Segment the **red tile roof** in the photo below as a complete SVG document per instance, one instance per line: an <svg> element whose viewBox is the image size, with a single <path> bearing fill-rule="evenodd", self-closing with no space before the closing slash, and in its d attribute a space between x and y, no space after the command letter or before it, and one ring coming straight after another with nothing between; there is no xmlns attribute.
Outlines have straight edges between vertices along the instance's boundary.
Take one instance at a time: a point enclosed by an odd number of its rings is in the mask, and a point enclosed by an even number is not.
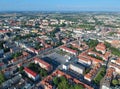
<svg viewBox="0 0 120 89"><path fill-rule="evenodd" d="M38 62L43 64L44 65L45 65L48 69L51 65L43 60L38 58L34 58L34 60Z"/></svg>
<svg viewBox="0 0 120 89"><path fill-rule="evenodd" d="M87 60L92 61L93 64L102 63L103 63L103 61L92 57L88 55L88 51L86 51L82 53L77 57L80 58L82 59L80 60L89 61Z"/></svg>
<svg viewBox="0 0 120 89"><path fill-rule="evenodd" d="M92 80L93 76L94 78L95 76L96 75L98 71L101 66L100 64L96 64L96 66L94 66L92 70L83 77L85 77Z"/></svg>
<svg viewBox="0 0 120 89"><path fill-rule="evenodd" d="M64 46L59 47L62 49L64 49L68 51L73 53L77 53L77 51L66 47Z"/></svg>
<svg viewBox="0 0 120 89"><path fill-rule="evenodd" d="M96 49L103 51L107 50L106 49L106 45L105 47L104 43L99 43L96 47Z"/></svg>
<svg viewBox="0 0 120 89"><path fill-rule="evenodd" d="M105 78L112 78L113 72L116 70L114 68L110 68L108 69L107 70L107 74L106 72Z"/></svg>
<svg viewBox="0 0 120 89"><path fill-rule="evenodd" d="M36 75L38 74L33 71L26 67L25 66L24 71L30 74L35 77L38 76Z"/></svg>
<svg viewBox="0 0 120 89"><path fill-rule="evenodd" d="M52 74L45 78L41 81L41 84L47 86L47 89L52 89L51 83L50 85L49 82L50 81L54 78L52 77L59 76L57 75L63 76L68 79L72 79L74 82L74 83L83 85L86 89L93 89L93 88L82 82L81 82L78 80L63 72L59 70L56 70L56 71L52 73Z"/></svg>
<svg viewBox="0 0 120 89"><path fill-rule="evenodd" d="M4 30L0 30L0 33L6 33L10 31Z"/></svg>

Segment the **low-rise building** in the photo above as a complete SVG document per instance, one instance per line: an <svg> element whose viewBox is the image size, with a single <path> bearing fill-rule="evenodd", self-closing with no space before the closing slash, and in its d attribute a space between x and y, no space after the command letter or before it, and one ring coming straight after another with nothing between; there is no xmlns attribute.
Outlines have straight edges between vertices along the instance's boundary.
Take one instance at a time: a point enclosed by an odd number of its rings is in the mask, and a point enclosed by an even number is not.
<svg viewBox="0 0 120 89"><path fill-rule="evenodd" d="M81 55L79 55L78 58L78 62L82 63L82 64L90 66L92 63L92 61L86 57Z"/></svg>
<svg viewBox="0 0 120 89"><path fill-rule="evenodd" d="M107 70L106 75L104 77L101 82L101 88L99 89L110 89L110 84L113 77L113 74L115 70L114 68L110 68L108 69Z"/></svg>
<svg viewBox="0 0 120 89"><path fill-rule="evenodd" d="M35 81L39 79L39 75L30 69L26 67L25 66L24 71L27 75L27 76Z"/></svg>
<svg viewBox="0 0 120 89"><path fill-rule="evenodd" d="M100 43L96 46L96 50L102 52L104 55L106 51L106 45L105 47L104 43Z"/></svg>
<svg viewBox="0 0 120 89"><path fill-rule="evenodd" d="M74 71L80 74L83 74L84 70L85 72L85 67L84 67L77 63L72 63L69 65L69 69Z"/></svg>
<svg viewBox="0 0 120 89"><path fill-rule="evenodd" d="M54 86L55 85L49 82L52 81L54 77L58 77L63 76L68 80L71 80L74 84L78 84L83 85L85 89L94 89L90 86L89 86L86 84L80 81L75 78L74 78L67 74L59 70L57 70L50 75L45 78L40 82L41 86L43 86L44 89L55 89Z"/></svg>
<svg viewBox="0 0 120 89"><path fill-rule="evenodd" d="M34 60L35 64L39 64L40 67L46 69L44 70L51 71L53 69L52 65L51 65L43 60L38 58L34 58Z"/></svg>
<svg viewBox="0 0 120 89"><path fill-rule="evenodd" d="M89 81L92 81L96 75L99 70L101 66L100 64L96 64L91 70L91 71L84 76L85 79Z"/></svg>
<svg viewBox="0 0 120 89"><path fill-rule="evenodd" d="M113 62L109 63L109 67L111 67L115 69L116 73L119 73L120 75L120 65L119 65L115 63L111 63Z"/></svg>
<svg viewBox="0 0 120 89"><path fill-rule="evenodd" d="M62 50L74 55L77 55L79 53L77 51L64 46L61 46L60 49L62 49Z"/></svg>

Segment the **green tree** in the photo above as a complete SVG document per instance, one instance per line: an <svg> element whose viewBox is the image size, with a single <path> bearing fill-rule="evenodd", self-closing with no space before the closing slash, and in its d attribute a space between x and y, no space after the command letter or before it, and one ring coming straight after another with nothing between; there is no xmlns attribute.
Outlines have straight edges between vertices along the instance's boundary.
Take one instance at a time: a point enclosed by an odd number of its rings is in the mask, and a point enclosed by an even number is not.
<svg viewBox="0 0 120 89"><path fill-rule="evenodd" d="M90 48L94 47L99 43L98 40L88 40L90 41L86 42L87 44Z"/></svg>
<svg viewBox="0 0 120 89"><path fill-rule="evenodd" d="M5 78L3 74L1 72L0 75L0 84L2 84L5 80Z"/></svg>
<svg viewBox="0 0 120 89"><path fill-rule="evenodd" d="M84 86L79 84L76 84L74 87L74 89L84 89Z"/></svg>
<svg viewBox="0 0 120 89"><path fill-rule="evenodd" d="M114 86L119 84L119 81L115 79L111 81L113 82L112 83Z"/></svg>
<svg viewBox="0 0 120 89"><path fill-rule="evenodd" d="M53 83L56 85L58 85L59 81L59 79L60 78L56 77L53 79Z"/></svg>
<svg viewBox="0 0 120 89"><path fill-rule="evenodd" d="M0 49L3 49L3 45L5 42L4 41L0 41Z"/></svg>
<svg viewBox="0 0 120 89"><path fill-rule="evenodd" d="M43 69L40 69L40 75L43 77L47 76L47 71Z"/></svg>
<svg viewBox="0 0 120 89"><path fill-rule="evenodd" d="M23 72L24 67L22 66L20 66L19 71L22 72Z"/></svg>
<svg viewBox="0 0 120 89"><path fill-rule="evenodd" d="M64 80L60 82L58 86L58 89L69 89L69 85L67 81L65 80Z"/></svg>

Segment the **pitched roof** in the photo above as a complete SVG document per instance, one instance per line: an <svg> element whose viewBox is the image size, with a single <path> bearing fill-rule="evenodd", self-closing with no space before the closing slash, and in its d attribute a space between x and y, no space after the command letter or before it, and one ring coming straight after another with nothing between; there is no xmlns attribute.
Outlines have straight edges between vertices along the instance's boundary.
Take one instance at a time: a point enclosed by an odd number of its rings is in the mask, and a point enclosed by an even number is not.
<svg viewBox="0 0 120 89"><path fill-rule="evenodd" d="M103 51L106 50L106 45L105 47L104 43L99 43L96 47L96 49L103 50Z"/></svg>
<svg viewBox="0 0 120 89"><path fill-rule="evenodd" d="M59 47L62 49L64 49L70 52L77 53L77 51L66 47L64 46Z"/></svg>
<svg viewBox="0 0 120 89"><path fill-rule="evenodd" d="M28 68L26 67L25 66L24 71L25 71L35 77L37 76L37 73L36 73Z"/></svg>
<svg viewBox="0 0 120 89"><path fill-rule="evenodd" d="M50 67L51 65L43 60L38 58L34 58L34 60L40 63L41 63L47 67Z"/></svg>

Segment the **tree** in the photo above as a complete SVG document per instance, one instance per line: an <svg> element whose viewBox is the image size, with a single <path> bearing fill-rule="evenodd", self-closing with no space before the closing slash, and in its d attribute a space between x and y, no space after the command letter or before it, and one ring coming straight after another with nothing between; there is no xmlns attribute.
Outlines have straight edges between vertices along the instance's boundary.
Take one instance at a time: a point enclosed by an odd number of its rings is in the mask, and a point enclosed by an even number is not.
<svg viewBox="0 0 120 89"><path fill-rule="evenodd" d="M4 51L5 53L10 51L10 48L4 48Z"/></svg>
<svg viewBox="0 0 120 89"><path fill-rule="evenodd" d="M0 75L0 84L2 84L5 80L5 78L3 74L1 72Z"/></svg>
<svg viewBox="0 0 120 89"><path fill-rule="evenodd" d="M68 81L65 80L61 81L58 85L58 89L69 89L69 86Z"/></svg>
<svg viewBox="0 0 120 89"><path fill-rule="evenodd" d="M99 43L98 40L89 40L87 43L87 44L90 48L94 47Z"/></svg>
<svg viewBox="0 0 120 89"><path fill-rule="evenodd" d="M67 24L63 23L62 22L61 27L65 27L66 25Z"/></svg>
<svg viewBox="0 0 120 89"><path fill-rule="evenodd" d="M59 81L59 79L60 78L56 77L53 79L53 83L56 85L58 85Z"/></svg>
<svg viewBox="0 0 120 89"><path fill-rule="evenodd" d="M20 66L19 71L22 72L24 68L23 66Z"/></svg>
<svg viewBox="0 0 120 89"><path fill-rule="evenodd" d="M76 84L74 87L74 89L84 89L84 86L79 84Z"/></svg>
<svg viewBox="0 0 120 89"><path fill-rule="evenodd" d="M12 54L12 58L16 58L22 55L22 53L21 52L17 52L17 53Z"/></svg>
<svg viewBox="0 0 120 89"><path fill-rule="evenodd" d="M43 69L40 69L40 75L43 77L47 76L47 71Z"/></svg>
<svg viewBox="0 0 120 89"><path fill-rule="evenodd" d="M0 41L0 49L4 48L3 47L4 42L5 43L4 41Z"/></svg>
<svg viewBox="0 0 120 89"><path fill-rule="evenodd" d="M117 79L113 79L115 80L112 80L112 83L114 86L119 84L119 81Z"/></svg>
<svg viewBox="0 0 120 89"><path fill-rule="evenodd" d="M84 86L80 84L72 84L63 76L59 77L55 77L53 80L53 82L57 87L57 89L84 89Z"/></svg>

